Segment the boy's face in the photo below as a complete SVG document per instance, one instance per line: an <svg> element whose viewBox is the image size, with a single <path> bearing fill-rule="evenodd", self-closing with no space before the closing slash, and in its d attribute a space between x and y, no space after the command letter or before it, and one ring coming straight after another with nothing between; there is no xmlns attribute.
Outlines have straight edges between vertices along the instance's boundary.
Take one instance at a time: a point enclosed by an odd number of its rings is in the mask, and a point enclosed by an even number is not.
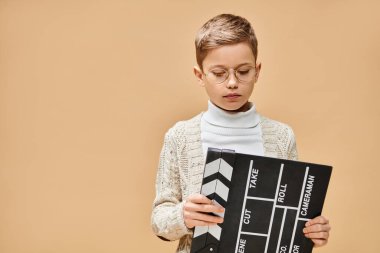
<svg viewBox="0 0 380 253"><path fill-rule="evenodd" d="M201 86L205 87L207 93L211 101L217 106L228 111L244 111L250 109L246 106L259 75L261 64L257 64L251 49L245 41L240 43L223 46L209 51L203 62L203 72L198 67L194 67L194 72ZM228 77L224 82L219 82L222 80L228 76Z"/></svg>

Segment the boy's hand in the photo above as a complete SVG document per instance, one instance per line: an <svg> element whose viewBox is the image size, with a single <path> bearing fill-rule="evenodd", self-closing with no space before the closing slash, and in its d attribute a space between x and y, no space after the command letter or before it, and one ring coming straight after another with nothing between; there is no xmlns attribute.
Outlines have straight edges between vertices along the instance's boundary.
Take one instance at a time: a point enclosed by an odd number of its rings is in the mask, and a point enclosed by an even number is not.
<svg viewBox="0 0 380 253"><path fill-rule="evenodd" d="M319 216L315 218L306 222L305 227L303 231L306 237L311 239L314 243L314 247L318 247L323 246L327 244L329 236L329 232L331 228L329 224L329 220L322 216Z"/></svg>
<svg viewBox="0 0 380 253"><path fill-rule="evenodd" d="M185 224L188 228L192 228L195 226L206 226L215 225L223 222L223 218L211 214L207 214L213 212L222 213L224 212L224 208L214 203L209 199L205 196L201 194L192 194L187 198L183 207L183 215Z"/></svg>

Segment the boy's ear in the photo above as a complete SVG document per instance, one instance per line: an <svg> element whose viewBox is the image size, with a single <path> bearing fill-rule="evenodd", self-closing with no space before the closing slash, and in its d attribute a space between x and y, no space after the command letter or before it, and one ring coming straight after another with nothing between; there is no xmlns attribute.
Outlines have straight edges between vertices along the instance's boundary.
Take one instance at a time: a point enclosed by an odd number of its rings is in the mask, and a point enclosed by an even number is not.
<svg viewBox="0 0 380 253"><path fill-rule="evenodd" d="M260 72L261 68L261 62L257 62L256 67L255 79L255 83L256 83L259 77Z"/></svg>
<svg viewBox="0 0 380 253"><path fill-rule="evenodd" d="M193 71L194 74L197 79L197 80L199 84L199 85L203 87L204 85L203 74L200 68L198 67L200 66L194 66Z"/></svg>

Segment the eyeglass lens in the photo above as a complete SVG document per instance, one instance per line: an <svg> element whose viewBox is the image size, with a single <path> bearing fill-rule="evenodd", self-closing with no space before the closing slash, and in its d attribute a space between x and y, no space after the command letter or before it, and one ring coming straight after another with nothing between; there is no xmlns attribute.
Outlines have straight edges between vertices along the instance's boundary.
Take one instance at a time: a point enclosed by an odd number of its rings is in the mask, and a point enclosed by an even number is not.
<svg viewBox="0 0 380 253"><path fill-rule="evenodd" d="M239 81L243 83L251 82L254 78L255 74L255 71L253 67L249 66L244 66L234 70L234 72L235 78ZM210 72L206 75L210 82L217 83L217 84L222 83L228 79L230 74L229 70L222 68L217 68L209 71Z"/></svg>

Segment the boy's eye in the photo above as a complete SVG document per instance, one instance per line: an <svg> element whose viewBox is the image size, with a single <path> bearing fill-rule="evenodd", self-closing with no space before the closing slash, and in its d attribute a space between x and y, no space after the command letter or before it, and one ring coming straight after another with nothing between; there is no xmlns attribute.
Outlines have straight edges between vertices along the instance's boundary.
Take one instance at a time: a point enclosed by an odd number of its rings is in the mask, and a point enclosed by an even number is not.
<svg viewBox="0 0 380 253"><path fill-rule="evenodd" d="M212 74L217 77L222 77L226 75L226 72L221 70L217 71L211 71Z"/></svg>
<svg viewBox="0 0 380 253"><path fill-rule="evenodd" d="M245 70L239 70L236 72L240 75L248 75L249 74L251 69L247 69Z"/></svg>

